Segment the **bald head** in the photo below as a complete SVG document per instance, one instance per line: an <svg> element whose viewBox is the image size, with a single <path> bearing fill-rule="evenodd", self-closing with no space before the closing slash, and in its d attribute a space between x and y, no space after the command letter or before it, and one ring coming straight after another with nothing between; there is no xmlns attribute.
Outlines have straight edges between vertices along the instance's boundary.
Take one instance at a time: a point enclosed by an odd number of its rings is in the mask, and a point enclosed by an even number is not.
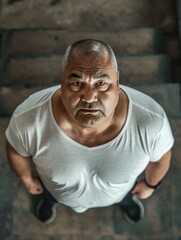
<svg viewBox="0 0 181 240"><path fill-rule="evenodd" d="M113 51L109 45L101 41L92 39L84 39L86 40L81 40L74 43L68 47L63 57L62 62L62 71L64 71L66 65L70 55L73 54L75 54L88 57L89 56L99 56L110 57L111 60L114 68L117 72L117 63L115 55Z"/></svg>

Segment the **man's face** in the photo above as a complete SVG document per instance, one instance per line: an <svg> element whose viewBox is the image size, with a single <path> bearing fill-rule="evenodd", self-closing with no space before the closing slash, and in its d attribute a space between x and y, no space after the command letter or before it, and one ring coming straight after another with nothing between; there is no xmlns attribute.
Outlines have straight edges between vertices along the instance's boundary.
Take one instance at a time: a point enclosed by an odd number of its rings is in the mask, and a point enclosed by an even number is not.
<svg viewBox="0 0 181 240"><path fill-rule="evenodd" d="M79 53L71 53L68 59L68 61L62 75L62 85L61 89L62 95L62 100L67 112L71 118L70 119L77 122L84 127L95 127L105 121L113 115L118 102L119 96L118 73L113 66L110 57L107 55L100 55L94 53L88 56L84 56Z"/></svg>

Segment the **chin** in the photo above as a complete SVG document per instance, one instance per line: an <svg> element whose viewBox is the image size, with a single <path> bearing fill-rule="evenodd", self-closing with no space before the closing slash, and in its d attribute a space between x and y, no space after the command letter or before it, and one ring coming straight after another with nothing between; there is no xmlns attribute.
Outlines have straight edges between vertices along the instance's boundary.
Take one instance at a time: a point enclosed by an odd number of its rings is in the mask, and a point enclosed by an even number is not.
<svg viewBox="0 0 181 240"><path fill-rule="evenodd" d="M90 119L77 119L77 120L81 126L82 125L83 127L92 128L97 126L104 120L102 119L98 119L92 118Z"/></svg>
<svg viewBox="0 0 181 240"><path fill-rule="evenodd" d="M90 128L94 128L100 124L97 123L79 123L83 126L81 127Z"/></svg>
<svg viewBox="0 0 181 240"><path fill-rule="evenodd" d="M76 119L80 125L84 126L82 127L87 127L91 128L95 127L101 123L102 121L103 123L104 117L102 113L100 113L95 115L91 114L81 114L79 113L76 117Z"/></svg>

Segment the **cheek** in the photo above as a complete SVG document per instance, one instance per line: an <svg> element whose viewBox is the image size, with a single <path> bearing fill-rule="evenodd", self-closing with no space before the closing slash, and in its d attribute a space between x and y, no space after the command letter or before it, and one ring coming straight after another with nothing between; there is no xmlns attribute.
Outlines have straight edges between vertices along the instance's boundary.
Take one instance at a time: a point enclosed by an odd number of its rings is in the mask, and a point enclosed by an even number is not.
<svg viewBox="0 0 181 240"><path fill-rule="evenodd" d="M72 93L68 91L64 91L64 93L62 95L63 100L64 104L69 110L74 109L80 100L80 99L79 95L74 93L73 95Z"/></svg>
<svg viewBox="0 0 181 240"><path fill-rule="evenodd" d="M113 109L113 107L114 109L117 104L117 98L113 98L113 96L108 96L107 98L103 100L103 105L104 103L105 109L106 107L108 111L112 111Z"/></svg>
<svg viewBox="0 0 181 240"><path fill-rule="evenodd" d="M114 100L116 99L111 98L113 97L108 94L103 94L105 95L100 96L99 101L102 106L104 110L104 114L105 112L107 116L108 115L111 113L112 113L112 112L115 107L117 103L118 102Z"/></svg>
<svg viewBox="0 0 181 240"><path fill-rule="evenodd" d="M118 100L119 96L119 89L114 89L114 92L111 88L110 90L106 92L100 93L99 97L99 101L100 100L102 104L106 106L106 104L109 108L110 105L115 106L113 105L117 105Z"/></svg>

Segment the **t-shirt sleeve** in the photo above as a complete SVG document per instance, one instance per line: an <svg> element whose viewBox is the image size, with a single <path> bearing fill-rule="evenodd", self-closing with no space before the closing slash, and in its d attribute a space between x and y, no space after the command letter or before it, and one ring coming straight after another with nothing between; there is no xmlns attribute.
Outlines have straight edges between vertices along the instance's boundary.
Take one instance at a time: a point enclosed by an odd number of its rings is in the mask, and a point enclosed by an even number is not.
<svg viewBox="0 0 181 240"><path fill-rule="evenodd" d="M174 143L174 140L171 128L168 120L165 114L163 125L160 132L158 134L154 140L152 147L152 153L150 157L150 161L152 162L156 162L156 161L160 160L160 159L165 153L171 149Z"/></svg>
<svg viewBox="0 0 181 240"><path fill-rule="evenodd" d="M30 156L30 155L26 150L24 146L23 139L18 129L15 118L14 119L13 115L11 119L8 127L5 134L6 134L7 141L9 142L12 147L16 150L19 155L26 157Z"/></svg>

